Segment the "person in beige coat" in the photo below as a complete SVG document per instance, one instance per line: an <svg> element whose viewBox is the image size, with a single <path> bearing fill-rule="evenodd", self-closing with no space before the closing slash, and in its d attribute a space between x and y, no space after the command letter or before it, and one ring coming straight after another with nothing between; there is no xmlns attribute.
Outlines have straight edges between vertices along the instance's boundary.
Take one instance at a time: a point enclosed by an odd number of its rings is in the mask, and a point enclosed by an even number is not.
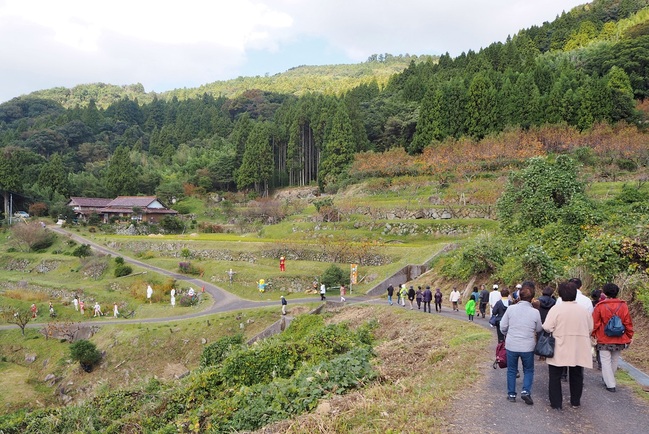
<svg viewBox="0 0 649 434"><path fill-rule="evenodd" d="M573 407L579 407L583 388L583 367L592 368L592 359L590 335L593 329L593 320L592 315L575 301L577 296L577 288L575 284L569 282L559 283L558 292L563 301L550 309L543 325L544 330L552 333L555 339L554 357L545 359L549 369L549 396L551 407L555 409L562 409L561 375L564 367L568 367L569 373L570 401Z"/></svg>

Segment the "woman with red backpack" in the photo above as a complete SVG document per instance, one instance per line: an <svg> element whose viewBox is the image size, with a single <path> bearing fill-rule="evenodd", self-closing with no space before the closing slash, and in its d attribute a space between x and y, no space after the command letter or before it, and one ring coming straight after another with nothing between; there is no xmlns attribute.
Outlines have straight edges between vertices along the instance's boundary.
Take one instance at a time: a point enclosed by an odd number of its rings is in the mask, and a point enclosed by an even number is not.
<svg viewBox="0 0 649 434"><path fill-rule="evenodd" d="M625 301L618 299L619 287L612 283L606 283L602 289L606 299L596 304L593 313L593 319L594 325L592 335L597 341L597 350L599 350L602 368L602 375L607 391L616 392L615 373L617 369L621 351L626 348L632 341L634 330L628 307Z"/></svg>

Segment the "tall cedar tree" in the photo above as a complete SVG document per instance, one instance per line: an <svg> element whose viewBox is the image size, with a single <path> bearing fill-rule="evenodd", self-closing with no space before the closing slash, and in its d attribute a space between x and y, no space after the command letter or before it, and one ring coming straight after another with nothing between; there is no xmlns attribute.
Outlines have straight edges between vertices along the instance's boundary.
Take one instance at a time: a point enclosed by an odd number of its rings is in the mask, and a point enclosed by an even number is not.
<svg viewBox="0 0 649 434"><path fill-rule="evenodd" d="M268 126L262 122L255 122L246 141L242 164L239 168L237 175L237 187L240 189L248 188L253 186L256 192L263 196L268 196L268 183L272 176L273 170L273 160L272 149L270 145Z"/></svg>
<svg viewBox="0 0 649 434"><path fill-rule="evenodd" d="M319 169L318 182L321 188L339 181L342 174L346 172L348 166L352 163L356 148L351 122L344 104L340 102L331 123L331 128L327 136Z"/></svg>
<svg viewBox="0 0 649 434"><path fill-rule="evenodd" d="M40 187L48 191L48 198L51 203L56 192L64 196L68 196L70 193L70 184L68 180L68 172L63 163L61 156L56 152L51 158L49 162L44 165L37 182Z"/></svg>
<svg viewBox="0 0 649 434"><path fill-rule="evenodd" d="M128 148L119 145L112 156L105 173L105 186L112 196L131 195L137 193L137 182L135 166L131 163Z"/></svg>

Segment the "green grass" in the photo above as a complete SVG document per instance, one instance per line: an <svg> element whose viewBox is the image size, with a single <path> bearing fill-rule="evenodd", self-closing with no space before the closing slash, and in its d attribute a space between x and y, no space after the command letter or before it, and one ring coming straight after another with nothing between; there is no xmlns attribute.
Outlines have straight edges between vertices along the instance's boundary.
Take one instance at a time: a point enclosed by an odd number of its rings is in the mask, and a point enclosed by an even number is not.
<svg viewBox="0 0 649 434"><path fill-rule="evenodd" d="M3 391L0 395L0 413L25 408L33 408L43 405L58 405L55 391L57 386L63 384L72 396L82 396L107 385L111 388L125 387L147 381L154 376L164 380L173 380L174 369L196 369L205 343L212 343L220 337L243 332L246 338L251 338L278 319L278 308L264 308L251 311L232 312L189 320L178 320L168 323L103 325L91 339L105 355L99 367L88 374L80 372L79 365L69 359L69 343L54 339L46 339L37 329L28 328L23 338L18 328L0 331L0 353L4 359L0 359L0 385ZM49 374L53 374L60 379L55 386L49 386L42 381ZM25 362L25 354L33 354L37 359L31 364ZM82 388L89 388L85 393Z"/></svg>

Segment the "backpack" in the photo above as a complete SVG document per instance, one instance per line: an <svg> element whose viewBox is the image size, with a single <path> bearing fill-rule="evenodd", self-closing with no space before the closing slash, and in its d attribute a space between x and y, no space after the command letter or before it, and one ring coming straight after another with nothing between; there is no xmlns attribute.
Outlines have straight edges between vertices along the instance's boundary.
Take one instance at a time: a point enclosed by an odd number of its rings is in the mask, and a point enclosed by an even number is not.
<svg viewBox="0 0 649 434"><path fill-rule="evenodd" d="M496 367L505 368L507 367L507 355L505 347L505 341L501 341L497 343L496 352L496 356L495 360L493 364L493 369L496 369Z"/></svg>
<svg viewBox="0 0 649 434"><path fill-rule="evenodd" d="M610 337L618 337L622 336L625 332L625 328L620 317L617 314L622 304L619 304L616 310L608 321L604 329L605 334ZM607 305L607 309L611 312L611 310Z"/></svg>

